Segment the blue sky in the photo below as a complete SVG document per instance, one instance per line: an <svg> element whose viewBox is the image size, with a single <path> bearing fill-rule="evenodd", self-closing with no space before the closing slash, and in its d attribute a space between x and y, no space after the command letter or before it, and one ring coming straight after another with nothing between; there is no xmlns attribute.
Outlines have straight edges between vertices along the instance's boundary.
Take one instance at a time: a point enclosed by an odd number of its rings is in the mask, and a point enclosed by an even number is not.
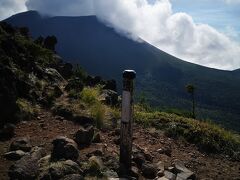
<svg viewBox="0 0 240 180"><path fill-rule="evenodd" d="M171 0L172 4L173 11L176 12L183 12L187 13L192 16L195 22L198 23L202 23L207 24L212 26L218 30L226 34L232 38L240 42L240 1L236 1L227 3L226 1L222 0L192 0L194 1L186 0Z"/></svg>

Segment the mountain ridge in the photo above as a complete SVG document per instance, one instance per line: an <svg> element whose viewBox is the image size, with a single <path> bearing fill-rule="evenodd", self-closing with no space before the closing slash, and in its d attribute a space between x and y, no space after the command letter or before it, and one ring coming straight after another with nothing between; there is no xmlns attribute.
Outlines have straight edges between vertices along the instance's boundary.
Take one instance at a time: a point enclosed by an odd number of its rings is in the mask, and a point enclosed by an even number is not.
<svg viewBox="0 0 240 180"><path fill-rule="evenodd" d="M210 68L187 62L174 57L162 51L147 43L139 43L117 33L114 29L103 24L94 16L72 17L48 17L42 19L35 15L38 12L27 12L13 16L4 20L16 26L28 26L34 38L41 36L55 35L58 39L57 52L65 59L72 63L81 64L90 74L101 75L106 78L113 78L118 80L118 84L121 84L121 72L125 69L135 69L137 73L136 88L138 94L144 92L149 103L153 106L178 108L188 110L191 106L191 102L189 96L185 90L185 86L190 83L197 87L196 98L198 104L197 109L198 117L205 119L212 119L229 128L238 129L240 122L239 105L240 77L233 71L227 71ZM37 17L37 20L32 17L32 13Z"/></svg>

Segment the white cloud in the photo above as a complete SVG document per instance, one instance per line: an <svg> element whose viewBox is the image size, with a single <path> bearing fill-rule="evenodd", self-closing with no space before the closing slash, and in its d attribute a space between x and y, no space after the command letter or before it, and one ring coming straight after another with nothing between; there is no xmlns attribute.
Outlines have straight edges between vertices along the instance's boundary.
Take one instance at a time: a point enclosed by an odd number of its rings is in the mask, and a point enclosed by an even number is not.
<svg viewBox="0 0 240 180"><path fill-rule="evenodd" d="M98 0L94 2L96 14L99 18L106 21L118 30L125 31L132 33L134 37L138 36L166 52L185 60L206 66L222 69L234 69L240 67L240 45L232 41L226 36L215 29L207 25L194 23L192 17L185 13L173 13L171 5L168 0L160 0L151 4L144 0Z"/></svg>
<svg viewBox="0 0 240 180"><path fill-rule="evenodd" d="M204 24L196 24L191 16L185 13L173 13L171 2L168 0L158 0L149 2L148 0L73 0L69 1L65 0L27 0L27 8L32 10L34 9L46 14L75 16L96 14L99 19L112 26L117 30L115 31L127 32L135 40L139 37L145 40L155 46L175 56L188 61L206 66L222 69L235 69L240 67L240 45L208 25ZM14 5L19 4L25 0L5 0L7 2L13 2ZM229 3L239 2L240 0L223 0ZM22 5L18 6L24 9Z"/></svg>
<svg viewBox="0 0 240 180"><path fill-rule="evenodd" d="M27 9L25 5L26 0L0 0L0 20L3 19L8 18L10 16L19 12L26 11Z"/></svg>

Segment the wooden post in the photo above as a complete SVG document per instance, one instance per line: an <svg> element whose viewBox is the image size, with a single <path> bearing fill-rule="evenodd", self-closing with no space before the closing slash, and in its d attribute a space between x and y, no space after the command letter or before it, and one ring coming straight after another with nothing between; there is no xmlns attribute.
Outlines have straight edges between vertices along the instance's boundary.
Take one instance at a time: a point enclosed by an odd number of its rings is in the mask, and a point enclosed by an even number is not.
<svg viewBox="0 0 240 180"><path fill-rule="evenodd" d="M133 115L133 80L134 80L136 76L136 72L133 70L125 70L123 73L123 84L122 103L121 124L120 148L120 164L121 174L126 175L128 174L131 168L132 145L132 137L133 131L132 133Z"/></svg>

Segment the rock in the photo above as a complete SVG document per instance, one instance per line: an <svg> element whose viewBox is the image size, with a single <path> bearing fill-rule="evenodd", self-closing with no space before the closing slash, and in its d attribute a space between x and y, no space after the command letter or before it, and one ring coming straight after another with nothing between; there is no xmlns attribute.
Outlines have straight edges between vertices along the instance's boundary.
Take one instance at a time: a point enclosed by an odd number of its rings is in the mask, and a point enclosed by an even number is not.
<svg viewBox="0 0 240 180"><path fill-rule="evenodd" d="M62 89L57 85L56 84L53 86L54 90L53 88L54 92L54 95L56 98L60 97L63 93Z"/></svg>
<svg viewBox="0 0 240 180"><path fill-rule="evenodd" d="M139 153L133 154L133 162L135 162L139 169L140 168L141 168L143 164L144 162L145 164L145 158L143 154L138 152Z"/></svg>
<svg viewBox="0 0 240 180"><path fill-rule="evenodd" d="M64 159L68 160L69 159L75 161L78 159L79 153L77 145L74 141L74 140L61 136L60 136L55 139L54 139L52 143L53 145L52 155L51 155L53 160L57 160Z"/></svg>
<svg viewBox="0 0 240 180"><path fill-rule="evenodd" d="M164 171L164 177L170 180L175 180L176 179L176 175L169 171Z"/></svg>
<svg viewBox="0 0 240 180"><path fill-rule="evenodd" d="M194 179L196 178L194 173L190 170L186 168L182 162L178 161L173 164L174 169L174 173L178 175L177 176L179 180L182 179Z"/></svg>
<svg viewBox="0 0 240 180"><path fill-rule="evenodd" d="M73 90L73 89L77 91L77 92L81 92L83 90L84 86L83 82L79 78L76 78L68 80L68 84L65 86L65 90L68 91Z"/></svg>
<svg viewBox="0 0 240 180"><path fill-rule="evenodd" d="M69 120L71 120L73 116L73 114L70 110L65 107L61 106L57 106L56 108L55 106L54 113L65 118Z"/></svg>
<svg viewBox="0 0 240 180"><path fill-rule="evenodd" d="M76 141L78 145L87 145L91 144L93 137L94 133L94 129L93 126L88 126L90 127L85 128L87 129L81 128L76 132L75 137L75 141Z"/></svg>
<svg viewBox="0 0 240 180"><path fill-rule="evenodd" d="M96 156L93 156L89 158L89 163L91 167L91 168L96 169L101 171L103 168L103 163L101 158Z"/></svg>
<svg viewBox="0 0 240 180"><path fill-rule="evenodd" d="M143 151L144 156L147 161L152 162L153 161L153 157L149 152L145 151L144 153Z"/></svg>
<svg viewBox="0 0 240 180"><path fill-rule="evenodd" d="M8 123L6 124L5 124L3 128L0 130L0 139L8 139L13 137L14 136L14 132L16 127L14 124Z"/></svg>
<svg viewBox="0 0 240 180"><path fill-rule="evenodd" d="M107 104L107 105L111 105L114 106L118 104L118 96L117 92L110 90L105 90L107 89L103 90L100 96L103 102Z"/></svg>
<svg viewBox="0 0 240 180"><path fill-rule="evenodd" d="M105 83L104 87L102 88L104 89L108 89L113 91L117 91L117 84L115 80L107 80Z"/></svg>
<svg viewBox="0 0 240 180"><path fill-rule="evenodd" d="M61 180L84 180L83 176L82 176L79 174L69 174L71 175L67 175L60 179Z"/></svg>
<svg viewBox="0 0 240 180"><path fill-rule="evenodd" d="M58 69L60 73L63 77L67 79L71 77L73 73L73 67L71 63L65 63Z"/></svg>
<svg viewBox="0 0 240 180"><path fill-rule="evenodd" d="M172 148L164 147L157 150L157 152L161 154L164 154L170 157L171 157L172 150L170 149Z"/></svg>
<svg viewBox="0 0 240 180"><path fill-rule="evenodd" d="M180 172L182 173L178 173L177 176L176 180L182 180L193 179L191 180L196 179L195 175L191 172Z"/></svg>
<svg viewBox="0 0 240 180"><path fill-rule="evenodd" d="M114 177L114 179L118 178L118 175L115 171L111 170L105 170L107 171L103 172L103 175L108 179L113 179Z"/></svg>
<svg viewBox="0 0 240 180"><path fill-rule="evenodd" d="M143 164L141 170L142 168L142 173L144 177L151 179L154 179L157 175L157 167L155 165L147 163L145 163Z"/></svg>
<svg viewBox="0 0 240 180"><path fill-rule="evenodd" d="M85 80L85 84L88 86L96 86L96 85L101 83L102 82L102 78L99 76L94 77L92 76L87 76Z"/></svg>
<svg viewBox="0 0 240 180"><path fill-rule="evenodd" d="M138 179L139 175L139 169L137 168L138 167L132 166L130 172L130 176L134 177Z"/></svg>
<svg viewBox="0 0 240 180"><path fill-rule="evenodd" d="M84 170L84 174L87 175L94 176L98 176L102 174L102 171L104 167L103 164L102 159L96 156L93 156L89 158L88 163L83 165L82 167Z"/></svg>
<svg viewBox="0 0 240 180"><path fill-rule="evenodd" d="M46 68L44 71L47 76L49 80L55 83L59 83L58 84L64 81L64 79L61 75L56 69L50 68Z"/></svg>
<svg viewBox="0 0 240 180"><path fill-rule="evenodd" d="M103 156L104 152L103 154L103 149L101 148L99 149L94 150L86 155L88 156L86 157L97 156Z"/></svg>
<svg viewBox="0 0 240 180"><path fill-rule="evenodd" d="M25 154L26 156L26 152L25 152L21 150L16 150L18 151L11 151L4 154L4 157L9 160L17 160L21 159Z"/></svg>
<svg viewBox="0 0 240 180"><path fill-rule="evenodd" d="M157 178L157 180L170 180L168 178L164 177L159 177L161 178Z"/></svg>
<svg viewBox="0 0 240 180"><path fill-rule="evenodd" d="M120 145L120 138L114 138L113 141L116 145Z"/></svg>
<svg viewBox="0 0 240 180"><path fill-rule="evenodd" d="M156 165L157 167L157 171L158 169L157 175L160 177L164 176L164 172L165 168L164 163L161 161L159 161Z"/></svg>
<svg viewBox="0 0 240 180"><path fill-rule="evenodd" d="M94 136L92 142L95 143L100 143L101 141L100 133L98 133L94 134Z"/></svg>
<svg viewBox="0 0 240 180"><path fill-rule="evenodd" d="M94 124L94 119L89 117L76 115L73 115L72 119L74 122L83 126L90 125Z"/></svg>
<svg viewBox="0 0 240 180"><path fill-rule="evenodd" d="M29 139L25 137L21 137L23 138L18 138L12 141L11 145L10 146L10 151L23 150L21 151L29 152L31 150L32 146Z"/></svg>
<svg viewBox="0 0 240 180"><path fill-rule="evenodd" d="M39 179L43 180L48 179L53 179L70 178L66 175L81 174L82 174L82 171L77 163L71 160L61 161L59 161L53 162L49 160L52 158L48 157L44 157L44 159L42 159L39 161L41 172L39 176Z"/></svg>
<svg viewBox="0 0 240 180"><path fill-rule="evenodd" d="M65 176L65 175L72 174L78 174L82 173L81 169L80 169L79 165L71 160L65 160L67 161L62 161L56 162L56 163L51 165L49 169L49 173L51 174L52 179L58 179Z"/></svg>
<svg viewBox="0 0 240 180"><path fill-rule="evenodd" d="M36 147L30 152L31 153L24 156L14 164L10 167L8 172L10 179L28 180L32 180L36 179L37 175L38 175L39 171L38 161L45 155L45 150L42 148Z"/></svg>

